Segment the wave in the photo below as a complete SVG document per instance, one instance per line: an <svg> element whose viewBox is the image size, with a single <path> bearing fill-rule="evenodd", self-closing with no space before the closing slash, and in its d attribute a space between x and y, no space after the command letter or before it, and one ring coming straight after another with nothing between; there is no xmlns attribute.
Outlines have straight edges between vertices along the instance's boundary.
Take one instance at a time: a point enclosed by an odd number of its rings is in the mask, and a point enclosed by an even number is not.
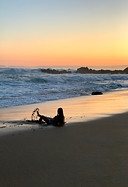
<svg viewBox="0 0 128 187"><path fill-rule="evenodd" d="M73 70L72 73L56 74L50 74L42 72L38 67L38 69L16 68L0 68L0 95L1 107L5 107L19 105L29 104L42 102L50 100L55 100L59 99L75 97L83 95L90 95L91 93L96 91L105 92L121 89L125 89L128 88L128 74L89 74L75 73Z"/></svg>
<svg viewBox="0 0 128 187"><path fill-rule="evenodd" d="M28 80L25 81L28 82L39 84L42 83L47 83L47 80L40 78L32 78Z"/></svg>

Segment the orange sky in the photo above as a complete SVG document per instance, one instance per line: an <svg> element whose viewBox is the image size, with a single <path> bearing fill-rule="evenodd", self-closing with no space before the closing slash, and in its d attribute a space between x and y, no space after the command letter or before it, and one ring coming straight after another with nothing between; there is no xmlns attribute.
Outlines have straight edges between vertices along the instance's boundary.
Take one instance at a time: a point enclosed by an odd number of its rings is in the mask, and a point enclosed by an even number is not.
<svg viewBox="0 0 128 187"><path fill-rule="evenodd" d="M94 6L90 3L85 3L74 1L74 6L70 4L70 0L63 4L63 0L60 4L57 4L58 8L56 11L46 3L42 4L39 0L29 6L23 1L23 6L16 1L14 6L8 2L8 4L3 4L1 9L3 18L2 22L3 24L2 30L0 36L1 41L0 48L0 65L31 66L57 66L76 65L89 66L122 65L128 65L128 25L127 27L128 19L128 12L126 8L126 4L123 2L112 7L112 1L107 3L103 0L102 3L99 1L100 4ZM44 6L50 12L43 10L42 10ZM66 6L69 1L70 7Z"/></svg>

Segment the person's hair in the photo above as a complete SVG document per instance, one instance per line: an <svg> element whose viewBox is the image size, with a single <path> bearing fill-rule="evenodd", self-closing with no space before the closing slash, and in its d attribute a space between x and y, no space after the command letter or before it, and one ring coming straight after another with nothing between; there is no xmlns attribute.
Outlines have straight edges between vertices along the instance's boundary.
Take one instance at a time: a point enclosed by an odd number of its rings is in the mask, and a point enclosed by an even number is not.
<svg viewBox="0 0 128 187"><path fill-rule="evenodd" d="M58 108L58 112L59 122L63 124L64 124L64 118L63 109L62 108Z"/></svg>

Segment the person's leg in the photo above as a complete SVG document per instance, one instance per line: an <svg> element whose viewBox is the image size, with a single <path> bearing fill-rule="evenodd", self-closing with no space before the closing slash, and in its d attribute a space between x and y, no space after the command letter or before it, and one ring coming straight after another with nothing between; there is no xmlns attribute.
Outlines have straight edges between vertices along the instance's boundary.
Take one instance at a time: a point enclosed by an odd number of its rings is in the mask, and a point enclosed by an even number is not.
<svg viewBox="0 0 128 187"><path fill-rule="evenodd" d="M43 119L48 125L49 121L49 118L45 116L41 115L38 117L40 117L39 122L42 122Z"/></svg>
<svg viewBox="0 0 128 187"><path fill-rule="evenodd" d="M38 111L37 110L37 115L40 117L39 122L42 122L43 119L48 125L51 118L47 117L43 115L40 115Z"/></svg>

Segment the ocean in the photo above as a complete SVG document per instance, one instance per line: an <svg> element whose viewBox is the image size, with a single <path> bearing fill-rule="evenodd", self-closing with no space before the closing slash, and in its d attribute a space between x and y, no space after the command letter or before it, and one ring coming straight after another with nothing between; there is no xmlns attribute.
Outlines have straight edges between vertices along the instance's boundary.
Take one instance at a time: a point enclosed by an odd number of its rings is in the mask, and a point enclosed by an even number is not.
<svg viewBox="0 0 128 187"><path fill-rule="evenodd" d="M104 93L106 92L110 92L124 89L128 89L128 74L77 74L73 72L79 67L51 67L49 68L62 69L71 69L73 73L69 74L50 74L41 72L41 68L45 68L43 67L7 67L1 66L0 69L0 108L2 108L28 104L41 103L46 101L57 100L67 98L77 97L86 95L90 95L94 91L99 91ZM93 69L123 69L128 66L122 67L96 67ZM49 67L44 67L47 68ZM91 68L93 67L88 67Z"/></svg>

